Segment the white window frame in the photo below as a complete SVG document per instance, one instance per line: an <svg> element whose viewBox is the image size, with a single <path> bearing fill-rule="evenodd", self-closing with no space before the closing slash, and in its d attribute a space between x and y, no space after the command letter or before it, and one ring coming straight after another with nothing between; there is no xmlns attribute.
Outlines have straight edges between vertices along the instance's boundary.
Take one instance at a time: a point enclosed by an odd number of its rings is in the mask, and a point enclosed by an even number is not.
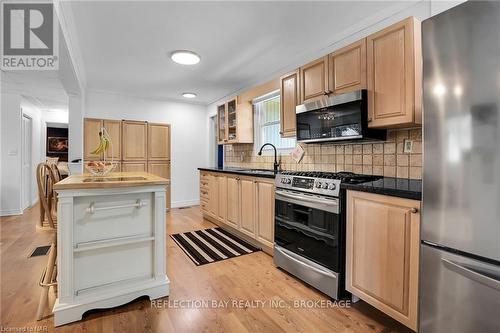
<svg viewBox="0 0 500 333"><path fill-rule="evenodd" d="M252 100L253 109L254 115L254 147L255 153L259 152L260 148L264 143L262 137L262 132L261 117L260 112L256 109L255 104L269 100L280 96L280 91L279 89L259 97ZM271 146L267 146L263 149L262 154L266 156L274 156L274 150ZM285 148L277 148L278 154L285 154L290 153L295 148L295 144L293 147ZM274 122L270 122L265 125L271 125L280 124L281 120L281 113L278 120ZM281 98L280 101L281 104Z"/></svg>

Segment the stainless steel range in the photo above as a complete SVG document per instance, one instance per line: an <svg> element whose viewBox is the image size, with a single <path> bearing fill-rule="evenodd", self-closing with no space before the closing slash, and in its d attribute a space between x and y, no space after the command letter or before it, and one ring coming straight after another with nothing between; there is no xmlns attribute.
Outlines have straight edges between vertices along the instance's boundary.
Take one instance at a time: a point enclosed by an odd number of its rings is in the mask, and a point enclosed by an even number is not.
<svg viewBox="0 0 500 333"><path fill-rule="evenodd" d="M376 180L379 176L362 175L346 172L335 173L317 172L283 172L276 175L275 218L275 247L274 260L275 264L333 298L338 299L345 296L344 282L345 274L345 191L341 189L341 183L358 183Z"/></svg>

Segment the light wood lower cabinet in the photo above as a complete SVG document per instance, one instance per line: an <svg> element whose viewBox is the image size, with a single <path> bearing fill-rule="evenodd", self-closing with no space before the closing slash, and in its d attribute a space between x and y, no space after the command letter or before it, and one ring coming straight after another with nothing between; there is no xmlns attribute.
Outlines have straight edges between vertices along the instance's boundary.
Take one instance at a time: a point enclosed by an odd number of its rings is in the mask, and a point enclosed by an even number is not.
<svg viewBox="0 0 500 333"><path fill-rule="evenodd" d="M217 218L223 221L226 220L227 214L227 177L223 176L217 175L218 194L217 201Z"/></svg>
<svg viewBox="0 0 500 333"><path fill-rule="evenodd" d="M274 224L275 202L275 186L273 181L256 181L256 227L255 234L258 241L272 248L274 243Z"/></svg>
<svg viewBox="0 0 500 333"><path fill-rule="evenodd" d="M208 187L209 182L208 173L202 172L200 174L200 206L203 214L208 214L208 202L209 198L208 194L209 186Z"/></svg>
<svg viewBox="0 0 500 333"><path fill-rule="evenodd" d="M219 225L229 227L239 233L254 241L263 248L266 252L271 253L274 245L274 181L271 179L235 175L202 171L200 174L200 204L203 215Z"/></svg>
<svg viewBox="0 0 500 333"><path fill-rule="evenodd" d="M217 218L218 214L218 187L217 176L213 174L209 174L208 177L208 213L211 217L216 218Z"/></svg>
<svg viewBox="0 0 500 333"><path fill-rule="evenodd" d="M251 178L241 178L240 183L240 192L242 205L240 205L240 231L248 235L253 237L255 233L255 181Z"/></svg>
<svg viewBox="0 0 500 333"><path fill-rule="evenodd" d="M121 165L121 171L124 172L147 172L147 162L145 161L139 161L135 162L123 162Z"/></svg>
<svg viewBox="0 0 500 333"><path fill-rule="evenodd" d="M170 161L148 161L148 165L147 172L151 173L160 177L167 179L171 179ZM171 186L169 185L166 192L166 208L169 209L171 208Z"/></svg>
<svg viewBox="0 0 500 333"><path fill-rule="evenodd" d="M406 199L355 191L347 191L346 284L346 289L363 300L412 329L416 331L417 325L419 248L420 230L420 201Z"/></svg>
<svg viewBox="0 0 500 333"><path fill-rule="evenodd" d="M240 205L239 184L240 178L235 176L227 176L227 210L226 223L234 228L238 229L240 226L240 219L239 217L240 213L239 208L240 210Z"/></svg>

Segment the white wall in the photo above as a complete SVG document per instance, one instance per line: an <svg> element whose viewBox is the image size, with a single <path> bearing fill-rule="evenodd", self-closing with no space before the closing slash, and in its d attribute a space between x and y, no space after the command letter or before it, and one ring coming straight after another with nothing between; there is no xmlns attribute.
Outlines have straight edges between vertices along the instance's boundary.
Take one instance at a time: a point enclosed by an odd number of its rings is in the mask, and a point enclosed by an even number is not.
<svg viewBox="0 0 500 333"><path fill-rule="evenodd" d="M1 178L0 216L22 214L22 207L22 124L22 115L24 114L32 119L32 146L31 186L30 201L31 205L37 202L38 196L36 182L36 165L44 159L42 151L45 143L42 134L42 126L41 113L38 109L22 98L19 93L7 92L2 93L1 112L1 166L0 170Z"/></svg>
<svg viewBox="0 0 500 333"><path fill-rule="evenodd" d="M59 111L54 112L42 111L20 95L22 94L15 92L3 92L2 95L0 115L1 121L0 142L1 148L0 153L1 157L0 164L0 216L22 214L22 118L23 114L32 119L32 145L31 190L30 197L31 205L35 204L38 200L38 192L36 178L36 166L45 160L46 141L46 122L67 122L67 112Z"/></svg>
<svg viewBox="0 0 500 333"><path fill-rule="evenodd" d="M15 215L22 213L21 202L21 112L20 108L21 98L20 94L14 93L2 93L0 114L1 120L1 158L0 162L1 164L0 215Z"/></svg>
<svg viewBox="0 0 500 333"><path fill-rule="evenodd" d="M23 114L32 119L32 143L31 148L32 152L31 161L31 190L30 199L31 205L35 204L38 200L38 191L36 179L36 166L45 160L45 151L46 147L45 143L46 133L44 130L43 112L38 109L21 97L21 109ZM19 137L21 140L22 133L20 133ZM19 167L22 168L22 160ZM19 155L22 157L21 150ZM22 187L22 180L21 185Z"/></svg>
<svg viewBox="0 0 500 333"><path fill-rule="evenodd" d="M84 105L85 99L80 95L69 95L69 102L68 108L69 112L68 114L69 128L69 151L68 162L76 159L83 159L83 123Z"/></svg>
<svg viewBox="0 0 500 333"><path fill-rule="evenodd" d="M208 165L208 156L207 145L208 129L205 106L184 103L144 99L115 94L88 91L86 95L85 104L85 117L91 117L111 119L123 119L165 123L171 124L171 155L172 207L178 207L199 204L199 176L197 168Z"/></svg>

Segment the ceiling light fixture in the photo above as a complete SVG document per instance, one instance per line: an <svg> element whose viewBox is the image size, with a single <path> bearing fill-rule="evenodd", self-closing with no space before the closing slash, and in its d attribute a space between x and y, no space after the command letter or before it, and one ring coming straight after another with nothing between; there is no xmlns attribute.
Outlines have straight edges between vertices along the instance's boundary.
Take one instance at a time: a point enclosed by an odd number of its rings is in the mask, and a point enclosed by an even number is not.
<svg viewBox="0 0 500 333"><path fill-rule="evenodd" d="M197 94L196 93L188 92L184 92L186 93L182 93L182 96L186 98L193 98L197 97Z"/></svg>
<svg viewBox="0 0 500 333"><path fill-rule="evenodd" d="M187 50L177 50L173 52L172 52L170 56L173 61L180 64L187 65L192 65L197 64L200 60L200 56L194 52Z"/></svg>

